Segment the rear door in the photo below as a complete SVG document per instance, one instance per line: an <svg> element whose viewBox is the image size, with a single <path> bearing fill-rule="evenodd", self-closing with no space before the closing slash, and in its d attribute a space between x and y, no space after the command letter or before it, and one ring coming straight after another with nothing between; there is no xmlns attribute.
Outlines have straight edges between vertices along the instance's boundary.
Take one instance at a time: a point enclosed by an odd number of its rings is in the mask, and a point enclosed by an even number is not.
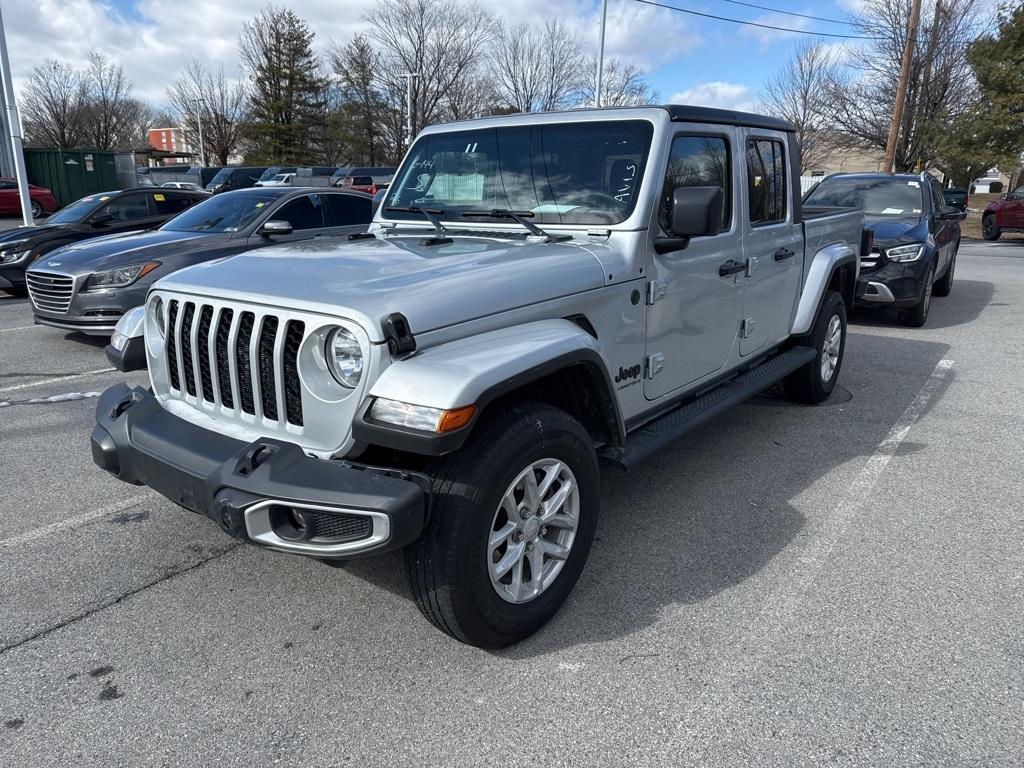
<svg viewBox="0 0 1024 768"><path fill-rule="evenodd" d="M1024 187L1019 187L1009 194L1000 209L999 214L999 225L1003 227L1012 228L1024 228Z"/></svg>
<svg viewBox="0 0 1024 768"><path fill-rule="evenodd" d="M0 214L11 215L21 214L19 193L16 182L9 180L0 180Z"/></svg>
<svg viewBox="0 0 1024 768"><path fill-rule="evenodd" d="M326 211L331 234L339 234L365 231L372 220L372 201L364 196L338 192L325 192L320 195L326 205Z"/></svg>
<svg viewBox="0 0 1024 768"><path fill-rule="evenodd" d="M799 191L794 189L789 168L788 146L785 133L750 129L745 137L746 196L747 212L743 246L746 266L742 316L740 328L740 356L746 356L776 344L788 337L800 285L803 256L802 226L795 219L794 195Z"/></svg>
<svg viewBox="0 0 1024 768"><path fill-rule="evenodd" d="M671 237L671 202L675 188L690 186L721 186L725 203L721 228L717 235L691 238L685 248L660 254L652 248L649 257L647 301L647 359L644 375L644 394L647 399L655 399L714 375L724 367L734 350L741 307L741 279L737 274L720 275L720 268L725 262L742 257L742 243L734 155L735 129L721 126L709 126L703 131L699 126L689 125L670 137L669 157L656 217L651 226L654 233Z"/></svg>
<svg viewBox="0 0 1024 768"><path fill-rule="evenodd" d="M154 193L140 191L122 194L110 200L98 213L107 213L113 218L101 227L104 232L113 232L130 231L144 229L160 224L165 218L158 215L153 197Z"/></svg>

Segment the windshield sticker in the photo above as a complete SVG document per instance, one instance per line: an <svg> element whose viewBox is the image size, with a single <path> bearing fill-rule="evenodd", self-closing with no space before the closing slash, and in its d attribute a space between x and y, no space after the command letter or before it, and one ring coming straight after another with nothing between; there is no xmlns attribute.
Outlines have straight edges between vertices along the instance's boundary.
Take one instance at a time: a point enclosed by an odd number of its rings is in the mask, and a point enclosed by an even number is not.
<svg viewBox="0 0 1024 768"><path fill-rule="evenodd" d="M904 209L898 208L886 207L881 213L885 215L889 215L900 214L904 213Z"/></svg>
<svg viewBox="0 0 1024 768"><path fill-rule="evenodd" d="M261 208L265 206L267 204L264 202L257 202L255 205L256 208Z"/></svg>
<svg viewBox="0 0 1024 768"><path fill-rule="evenodd" d="M154 200L161 202L166 200L165 195L159 193L155 193L154 196Z"/></svg>
<svg viewBox="0 0 1024 768"><path fill-rule="evenodd" d="M920 188L920 183L917 181L908 181L907 184L912 187L916 188Z"/></svg>
<svg viewBox="0 0 1024 768"><path fill-rule="evenodd" d="M105 202L111 199L110 198L109 196L103 196L98 199L102 202Z"/></svg>

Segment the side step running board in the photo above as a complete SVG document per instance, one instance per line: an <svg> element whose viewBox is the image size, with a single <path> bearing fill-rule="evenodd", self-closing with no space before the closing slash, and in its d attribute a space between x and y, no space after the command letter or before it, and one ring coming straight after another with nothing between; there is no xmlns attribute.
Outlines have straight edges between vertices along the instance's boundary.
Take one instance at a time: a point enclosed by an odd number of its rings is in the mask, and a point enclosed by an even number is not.
<svg viewBox="0 0 1024 768"><path fill-rule="evenodd" d="M698 398L659 417L628 435L625 445L620 448L609 448L601 452L602 460L625 469L638 463L670 444L683 435L723 412L757 394L814 359L816 354L814 349L800 346L791 348L709 391Z"/></svg>

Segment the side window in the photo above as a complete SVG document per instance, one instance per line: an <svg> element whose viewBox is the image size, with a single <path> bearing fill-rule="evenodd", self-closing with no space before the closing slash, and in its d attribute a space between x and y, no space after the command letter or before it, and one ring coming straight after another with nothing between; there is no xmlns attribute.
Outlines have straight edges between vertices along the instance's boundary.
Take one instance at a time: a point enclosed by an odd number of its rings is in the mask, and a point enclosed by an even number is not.
<svg viewBox="0 0 1024 768"><path fill-rule="evenodd" d="M158 215L175 215L185 210L192 204L190 199L186 196L171 193L153 192L153 198Z"/></svg>
<svg viewBox="0 0 1024 768"><path fill-rule="evenodd" d="M750 222L755 225L785 221L786 216L786 168L783 144L779 141L764 139L750 139L747 144L747 165L749 208Z"/></svg>
<svg viewBox="0 0 1024 768"><path fill-rule="evenodd" d="M104 212L109 213L116 221L127 221L146 218L152 216L146 194L128 194L111 201L105 207Z"/></svg>
<svg viewBox="0 0 1024 768"><path fill-rule="evenodd" d="M321 196L332 216L333 226L345 226L363 224L369 224L372 218L371 201L372 200L351 194L339 194L335 193Z"/></svg>
<svg viewBox="0 0 1024 768"><path fill-rule="evenodd" d="M0 180L0 190L16 189L17 185L15 181Z"/></svg>
<svg viewBox="0 0 1024 768"><path fill-rule="evenodd" d="M667 168L658 217L662 229L667 233L672 234L671 226L672 202L675 189L682 187L720 186L724 196L722 230L728 229L731 219L731 195L729 155L726 139L716 136L677 136L673 141Z"/></svg>
<svg viewBox="0 0 1024 768"><path fill-rule="evenodd" d="M288 221L295 231L323 228L324 224L323 206L321 202L321 195L313 194L301 197L288 203L271 216L272 219Z"/></svg>

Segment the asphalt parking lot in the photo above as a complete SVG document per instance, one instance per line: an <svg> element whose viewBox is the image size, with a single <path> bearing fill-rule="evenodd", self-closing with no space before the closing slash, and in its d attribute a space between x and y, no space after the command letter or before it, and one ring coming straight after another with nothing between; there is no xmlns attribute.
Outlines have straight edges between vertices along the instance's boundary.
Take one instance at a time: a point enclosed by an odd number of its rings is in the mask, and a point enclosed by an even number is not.
<svg viewBox="0 0 1024 768"><path fill-rule="evenodd" d="M808 408L766 394L708 425L630 474L605 473L598 539L577 589L557 618L531 640L496 654L460 645L427 625L411 602L399 555L354 562L342 569L236 544L207 521L94 469L88 447L96 392L127 377L109 369L100 342L33 324L28 300L0 297L0 763L4 766L199 766L742 765L1019 766L1024 749L1024 496L1021 308L1024 304L1024 243L963 244L952 296L936 300L925 329L903 329L887 314L856 315L838 390L824 406Z"/></svg>

